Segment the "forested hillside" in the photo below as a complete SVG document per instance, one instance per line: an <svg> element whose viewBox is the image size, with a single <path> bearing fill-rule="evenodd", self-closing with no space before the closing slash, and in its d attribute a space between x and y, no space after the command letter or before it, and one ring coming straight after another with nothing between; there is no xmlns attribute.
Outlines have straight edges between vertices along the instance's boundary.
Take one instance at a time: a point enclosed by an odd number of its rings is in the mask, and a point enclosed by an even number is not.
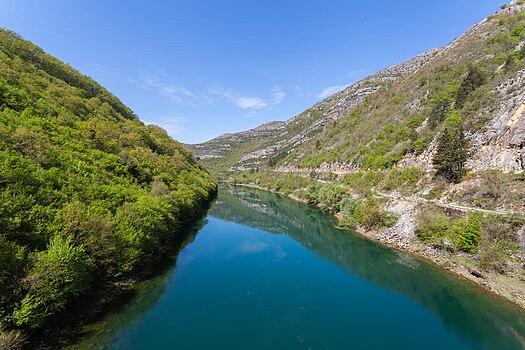
<svg viewBox="0 0 525 350"><path fill-rule="evenodd" d="M44 52L39 48L10 31L1 29L0 34L0 338L0 348L17 345L26 333L43 328L51 317L65 308L72 299L106 282L119 281L137 269L156 261L160 252L184 223L201 211L216 188L215 180L193 157L187 149L169 137L163 129L142 123L129 108L97 83Z"/></svg>

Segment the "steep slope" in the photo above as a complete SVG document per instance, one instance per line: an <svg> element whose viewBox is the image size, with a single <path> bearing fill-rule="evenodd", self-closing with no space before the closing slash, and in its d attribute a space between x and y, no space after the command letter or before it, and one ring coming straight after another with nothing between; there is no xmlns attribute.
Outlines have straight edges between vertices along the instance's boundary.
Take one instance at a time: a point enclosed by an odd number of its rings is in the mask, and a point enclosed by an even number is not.
<svg viewBox="0 0 525 350"><path fill-rule="evenodd" d="M239 134L226 135L192 148L214 172L229 182L267 189L316 206L337 216L339 226L360 232L368 237L424 257L523 307L525 303L525 155L525 1L517 0L475 25L445 48L436 49L371 76L332 96L286 122L274 123L274 129L261 134L258 128ZM212 162L206 156L212 149L219 150ZM240 134L244 142L232 143Z"/></svg>
<svg viewBox="0 0 525 350"><path fill-rule="evenodd" d="M185 222L201 211L216 188L215 180L193 157L187 149L169 137L165 131L155 126L145 126L125 105L94 81L45 53L39 48L12 32L1 29L0 34L0 322L0 333L14 328L40 330L52 316L64 309L70 300L96 287L120 280L138 268L153 263ZM11 347L20 337L16 331L0 334L0 347Z"/></svg>
<svg viewBox="0 0 525 350"><path fill-rule="evenodd" d="M469 165L473 170L489 169L524 170L524 95L523 80L525 65L524 32L525 22L524 5L519 1L514 1L502 10L477 24L445 48L433 50L371 76L332 96L286 122L273 124L276 128L263 136L257 128L246 133L254 139L226 148L239 134L225 135L203 144L191 146L192 151L218 172L223 172L262 168L297 169L316 169L348 171L354 169L377 169L393 167L417 166L425 170L432 170L431 158L436 146L436 138L442 128L443 122L452 111L458 111L464 122L464 127L471 141ZM213 162L205 161L211 149L220 150Z"/></svg>
<svg viewBox="0 0 525 350"><path fill-rule="evenodd" d="M436 48L400 64L383 70L358 82L322 101L311 108L285 122L272 122L244 132L222 135L214 139L201 144L187 145L205 164L218 171L239 171L276 165L286 155L303 144L318 138L321 133L346 115L353 108L361 104L366 96L374 95L381 89L418 70L439 53L440 49Z"/></svg>

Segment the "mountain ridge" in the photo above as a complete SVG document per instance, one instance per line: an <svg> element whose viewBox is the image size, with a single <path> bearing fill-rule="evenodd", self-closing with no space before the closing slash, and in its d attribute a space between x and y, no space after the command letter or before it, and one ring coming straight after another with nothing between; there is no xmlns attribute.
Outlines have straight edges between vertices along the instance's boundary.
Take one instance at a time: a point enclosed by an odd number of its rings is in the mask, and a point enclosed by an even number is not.
<svg viewBox="0 0 525 350"><path fill-rule="evenodd" d="M439 100L449 100L447 108L455 108L453 98L469 65L479 65L490 82L481 87L484 91L483 101L476 107L472 97L460 111L466 121L467 131L472 147L468 165L474 170L497 169L507 171L522 171L525 158L522 141L525 121L523 113L515 114L520 107L513 105L514 101L525 101L521 85L523 72L516 68L520 63L510 68L509 59L523 49L523 36L514 37L505 33L506 27L509 33L522 28L524 4L514 0L510 5L474 25L444 48L435 48L401 63L384 69L317 103L308 109L284 122L270 122L274 129L261 131L260 127L238 133L222 135L209 141L195 145L187 145L197 156L219 174L264 168L318 168L322 166L337 170L416 166L424 170L432 170L431 160L440 128L426 128L429 116ZM405 134L385 145L380 145L375 136L383 132L389 119L394 128L408 128L407 133L419 139L409 141ZM370 128L362 121L348 115L354 112L376 120L369 125L377 131L365 130L366 139L357 136L350 128L356 126ZM340 136L337 140L329 134L342 122L347 124L345 129L338 128ZM422 117L417 126L412 128L407 116L416 118L419 113ZM502 131L512 116L514 121L510 131ZM348 152L349 147L369 149L358 152ZM343 138L351 138L351 145L341 145ZM380 160L366 158L382 152ZM387 148L386 152L382 151L377 152L377 147ZM488 110L497 104L498 111ZM367 104L376 106L363 107L363 100ZM480 89L471 93L482 94ZM516 73L508 74L513 68ZM492 132L482 131L486 128Z"/></svg>

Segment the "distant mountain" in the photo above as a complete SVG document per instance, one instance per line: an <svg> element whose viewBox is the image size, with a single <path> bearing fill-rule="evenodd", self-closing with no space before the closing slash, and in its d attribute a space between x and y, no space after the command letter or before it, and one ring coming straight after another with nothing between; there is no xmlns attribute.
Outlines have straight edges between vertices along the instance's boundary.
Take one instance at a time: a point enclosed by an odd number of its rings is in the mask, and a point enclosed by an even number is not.
<svg viewBox="0 0 525 350"><path fill-rule="evenodd" d="M525 167L525 41L525 5L520 1L514 1L498 12L475 25L445 48L436 48L400 64L383 70L352 85L285 122L272 122L245 132L223 135L202 144L188 146L203 162L216 172L224 174L252 169L289 169L348 171L352 169L378 169L396 167L416 166L425 170L432 169L431 159L436 147L436 141L445 119L453 111L459 111L470 143L468 166L472 170L497 169L508 171L522 171Z"/></svg>

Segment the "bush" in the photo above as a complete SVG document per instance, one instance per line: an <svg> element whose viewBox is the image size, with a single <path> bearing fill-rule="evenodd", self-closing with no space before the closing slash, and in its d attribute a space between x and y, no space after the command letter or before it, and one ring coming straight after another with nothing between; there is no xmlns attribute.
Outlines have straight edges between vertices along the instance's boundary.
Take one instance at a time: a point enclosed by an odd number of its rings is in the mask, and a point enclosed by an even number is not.
<svg viewBox="0 0 525 350"><path fill-rule="evenodd" d="M37 254L35 264L23 282L28 291L20 305L13 314L14 321L19 326L34 328L40 327L50 315L64 308L69 297L78 295L90 287L92 260L86 255L82 246L74 246L69 238L65 239L57 235L51 240L47 250Z"/></svg>
<svg viewBox="0 0 525 350"><path fill-rule="evenodd" d="M379 201L377 198L370 196L363 201L359 205L355 210L353 216L357 223L368 229L378 230L383 227L390 227L394 226L397 221L399 217L397 214L382 210L381 210Z"/></svg>
<svg viewBox="0 0 525 350"><path fill-rule="evenodd" d="M494 242L489 242L483 246L480 250L480 266L483 270L488 271L494 271L501 274L505 272L507 264L508 259L508 255L506 252L509 248L508 241L498 241Z"/></svg>
<svg viewBox="0 0 525 350"><path fill-rule="evenodd" d="M346 192L343 187L337 184L329 183L331 184L326 184L320 187L318 194L318 204L322 209L330 211L335 212L339 211L340 207L340 203L346 194Z"/></svg>
<svg viewBox="0 0 525 350"><path fill-rule="evenodd" d="M468 253L474 253L478 248L481 232L481 218L474 214L470 214L465 218L455 218L449 217L444 213L436 208L427 208L419 213L417 217L416 234L419 239L425 243L430 243L439 248L450 250L461 250Z"/></svg>
<svg viewBox="0 0 525 350"><path fill-rule="evenodd" d="M420 212L417 217L416 235L422 242L427 243L433 243L441 247L443 243L443 237L446 237L449 226L449 221L448 217L441 212L435 210L427 209Z"/></svg>
<svg viewBox="0 0 525 350"><path fill-rule="evenodd" d="M420 179L423 175L423 171L417 168L409 167L410 168L398 169L391 169L382 185L383 189L388 190L400 189L403 187L407 187L413 190Z"/></svg>
<svg viewBox="0 0 525 350"><path fill-rule="evenodd" d="M468 253L474 253L477 249L479 242L480 236L481 222L480 218L476 215L470 214L467 220L459 220L452 226L451 231L455 234L456 242L457 247L461 250Z"/></svg>
<svg viewBox="0 0 525 350"><path fill-rule="evenodd" d="M494 271L498 273L505 273L507 264L511 257L511 254L518 249L515 233L522 227L523 223L521 220L516 220L509 218L498 216L489 216L482 219L481 234L479 246L480 266L483 270L490 271Z"/></svg>
<svg viewBox="0 0 525 350"><path fill-rule="evenodd" d="M339 215L338 226L349 229L356 229L358 223L357 222L354 216L356 210L359 204L356 200L350 197L346 197L341 200L339 205L340 217Z"/></svg>

